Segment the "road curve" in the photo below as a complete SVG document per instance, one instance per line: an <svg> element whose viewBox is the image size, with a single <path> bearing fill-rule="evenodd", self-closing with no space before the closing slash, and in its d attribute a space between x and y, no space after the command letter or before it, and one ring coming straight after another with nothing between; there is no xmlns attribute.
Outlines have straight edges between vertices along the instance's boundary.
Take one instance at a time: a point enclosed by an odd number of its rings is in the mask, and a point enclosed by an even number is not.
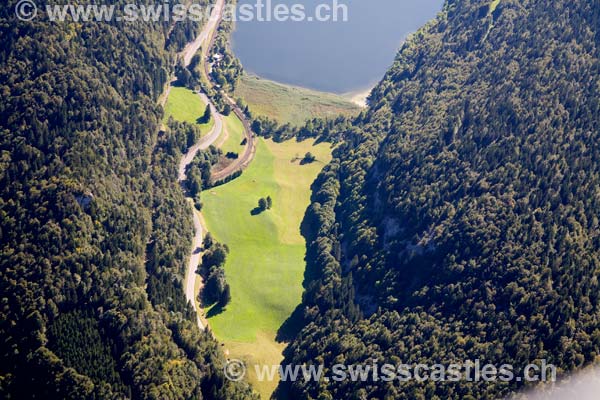
<svg viewBox="0 0 600 400"><path fill-rule="evenodd" d="M188 196L187 200L193 212L193 216L194 236L192 242L192 252L188 261L185 277L185 294L187 301L192 304L197 316L197 322L200 329L203 330L204 326L200 318L200 311L196 304L196 298L195 283L197 278L196 270L201 258L201 250L203 238L203 228L199 211L195 208L193 199ZM206 103L210 104L211 110L211 118L214 118L214 125L209 134L203 137L193 146L188 151L181 159L178 168L178 181L183 184L186 179L186 170L188 166L194 159L197 153L201 150L207 149L220 135L223 129L223 122L221 116L203 93L197 93Z"/></svg>
<svg viewBox="0 0 600 400"><path fill-rule="evenodd" d="M238 107L236 102L226 93L222 91L223 98L230 106L233 112L242 123L244 131L244 136L246 140L246 145L243 154L231 164L220 170L216 170L211 171L211 182L215 183L222 180L236 172L245 169L250 163L254 157L256 150L255 136L252 132L249 121L243 111ZM213 17L211 15L211 21L215 23L215 28L219 25L222 17L222 10L224 6L224 1L217 0L215 8L221 10L217 15L217 21L212 21ZM206 76L215 91L215 84L211 78L209 63L204 59L204 68ZM216 38L216 29L214 29L210 38L209 44L207 48L207 54L210 54L210 50L214 45Z"/></svg>
<svg viewBox="0 0 600 400"><path fill-rule="evenodd" d="M191 303L197 317L197 324L200 330L204 330L204 325L200 317L200 310L196 302L197 294L195 288L195 284L197 277L196 270L201 259L201 250L203 238L203 230L200 212L195 208L193 199L188 197L187 200L193 212L193 218L194 236L192 242L192 249L190 257L187 264L184 282L184 290L187 301ZM185 174L187 166L192 162L198 152L209 147L220 135L223 129L223 124L222 117L205 94L198 93L204 102L210 105L211 111L211 118L214 118L214 125L211 131L194 145L188 151L182 158L179 164L178 171L178 179L181 184L186 178ZM193 57L197 52L205 41L210 38L210 44L214 39L214 33L221 19L224 6L226 0L217 0L209 19L196 39L187 45L182 52L183 61L185 66L189 65ZM165 97L165 102L169 92L169 88Z"/></svg>
<svg viewBox="0 0 600 400"><path fill-rule="evenodd" d="M197 277L196 270L201 260L201 251L203 236L203 230L200 212L195 208L193 199L187 198L193 211L194 236L192 243L192 250L186 270L184 285L186 300L191 303L197 315L197 323L200 330L204 330L204 325L201 320L199 307L197 306L195 284ZM213 183L224 179L234 173L247 167L252 160L256 151L255 138L251 130L249 122L243 112L225 92L224 98L243 125L246 144L243 154L233 163L219 171L212 171L211 178ZM187 45L182 52L183 61L186 67L190 64L193 57L208 39L207 55L215 42L217 28L221 20L226 0L216 0L211 16L196 39ZM181 159L178 170L178 178L181 183L186 179L186 168L193 160L198 152L207 148L216 141L223 129L223 119L207 96L203 93L198 93L202 98L204 102L210 105L212 117L215 122L213 129L192 147L188 151ZM207 61L203 59L206 75L210 82L210 77ZM215 85L211 80L210 84Z"/></svg>
<svg viewBox="0 0 600 400"><path fill-rule="evenodd" d="M212 104L204 93L198 93L204 102L210 105L211 111L211 116L214 120L214 125L210 132L205 136L204 136L195 144L187 152L180 161L178 171L178 178L180 182L184 181L186 178L186 168L193 160L198 152L206 149L215 142L218 137L220 136L223 129L223 123L222 116L217 111L213 104Z"/></svg>
<svg viewBox="0 0 600 400"><path fill-rule="evenodd" d="M217 27L221 20L225 2L225 0L216 0L214 7L208 20L200 33L194 41L187 44L182 52L183 60L185 66L189 66L193 57L207 39L210 39L209 47L212 47L216 30Z"/></svg>

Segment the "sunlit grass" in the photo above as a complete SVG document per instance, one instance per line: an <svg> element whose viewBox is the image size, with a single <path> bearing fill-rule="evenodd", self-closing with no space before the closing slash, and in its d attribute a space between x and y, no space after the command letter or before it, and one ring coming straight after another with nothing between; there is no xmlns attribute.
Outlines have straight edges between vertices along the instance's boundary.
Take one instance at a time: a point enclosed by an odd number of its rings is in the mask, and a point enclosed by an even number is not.
<svg viewBox="0 0 600 400"><path fill-rule="evenodd" d="M304 238L300 235L300 225L310 201L310 186L322 168L331 158L331 150L328 144L314 145L314 141L276 143L260 138L257 144L257 153L253 162L241 177L225 185L202 192L203 212L208 229L217 240L228 245L230 252L225 268L228 282L231 286L232 300L223 313L209 318L209 323L217 338L225 343L233 358L240 357L268 364L276 364L282 359L281 352L283 346L275 341L276 333L301 301L303 275L305 267L304 257L306 251ZM260 197L272 196L274 208L257 215L251 215ZM296 156L302 156L309 151L316 155L318 161L302 166ZM276 381L258 387L265 398L274 389Z"/></svg>
<svg viewBox="0 0 600 400"><path fill-rule="evenodd" d="M166 122L171 115L176 120L180 122L187 122L196 125L200 128L203 135L209 132L215 123L212 117L209 122L204 124L198 122L205 112L206 106L201 97L189 89L182 87L172 87L169 96L165 109L164 121Z"/></svg>

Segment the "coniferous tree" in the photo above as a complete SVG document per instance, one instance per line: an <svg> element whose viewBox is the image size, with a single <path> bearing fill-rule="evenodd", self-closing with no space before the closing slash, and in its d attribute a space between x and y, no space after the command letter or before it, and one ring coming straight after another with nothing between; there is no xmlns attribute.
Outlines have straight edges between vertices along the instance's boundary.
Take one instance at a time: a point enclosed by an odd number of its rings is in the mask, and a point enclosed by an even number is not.
<svg viewBox="0 0 600 400"><path fill-rule="evenodd" d="M270 196L267 196L266 201L266 209L271 209L273 204L272 199Z"/></svg>

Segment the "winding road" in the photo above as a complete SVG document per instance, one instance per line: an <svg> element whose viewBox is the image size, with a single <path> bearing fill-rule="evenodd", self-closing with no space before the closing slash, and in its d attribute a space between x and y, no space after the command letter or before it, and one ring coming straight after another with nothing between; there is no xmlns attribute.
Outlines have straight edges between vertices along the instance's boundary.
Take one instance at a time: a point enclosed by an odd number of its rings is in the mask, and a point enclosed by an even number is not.
<svg viewBox="0 0 600 400"><path fill-rule="evenodd" d="M200 310L197 301L197 292L195 287L196 279L200 279L196 272L197 267L201 260L201 252L203 237L202 215L194 206L194 200L188 197L186 198L193 212L194 236L192 242L192 248L185 275L184 288L186 299L192 304L197 316L197 323L200 330L204 330L204 325L200 317ZM221 170L211 172L211 181L216 182L222 180L234 173L247 167L253 158L256 150L255 141L249 123L241 109L237 105L226 93L224 99L231 107L233 111L243 124L246 143L243 155L234 162ZM211 131L190 148L180 161L178 168L178 179L181 184L186 178L186 168L193 160L198 152L206 149L218 139L224 129L223 118L209 98L203 93L197 93L206 104L210 105L212 118L214 118L214 125ZM200 33L194 41L188 44L180 54L185 66L189 66L193 57L208 39L207 55L214 44L218 25L221 21L226 0L216 0L215 4L210 17ZM170 84L160 102L164 106L169 95L170 89ZM207 61L203 59L204 66L210 81ZM209 83L214 87L214 81Z"/></svg>
<svg viewBox="0 0 600 400"><path fill-rule="evenodd" d="M193 211L193 217L194 233L192 251L188 264L185 279L184 289L186 298L192 304L197 317L197 324L200 330L204 330L204 325L200 317L200 311L196 299L197 294L195 288L196 279L198 278L196 271L198 264L200 263L202 254L201 249L203 238L203 228L201 222L201 213L195 208L192 200L188 197L188 201Z"/></svg>
<svg viewBox="0 0 600 400"><path fill-rule="evenodd" d="M196 299L197 294L195 288L196 279L198 278L196 271L198 265L201 259L201 250L203 238L203 227L201 223L201 213L195 208L193 199L189 197L186 198L193 212L193 218L194 236L192 242L192 252L189 259L186 270L184 286L185 294L187 301L191 303L196 314L198 327L203 331L204 327L200 317L200 311ZM201 138L196 144L191 147L185 155L181 158L178 169L178 180L182 185L186 178L186 168L193 160L198 152L206 149L217 140L223 129L223 124L222 117L217 111L214 106L203 93L199 93L203 100L211 106L211 117L214 118L214 125L209 134Z"/></svg>
<svg viewBox="0 0 600 400"><path fill-rule="evenodd" d="M222 133L223 125L222 115L218 113L215 107L204 93L197 93L202 98L203 102L210 105L211 111L211 116L214 120L214 125L209 134L202 137L197 143L190 147L187 153L181 158L178 170L178 178L180 182L184 181L186 178L186 168L193 160L198 152L206 149L216 141Z"/></svg>

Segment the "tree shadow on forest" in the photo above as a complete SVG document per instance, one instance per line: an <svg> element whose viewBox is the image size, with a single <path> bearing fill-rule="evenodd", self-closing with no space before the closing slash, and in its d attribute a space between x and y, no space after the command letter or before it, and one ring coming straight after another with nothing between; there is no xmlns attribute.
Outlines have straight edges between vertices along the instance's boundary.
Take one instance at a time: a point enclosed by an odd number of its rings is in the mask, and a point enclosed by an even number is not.
<svg viewBox="0 0 600 400"><path fill-rule="evenodd" d="M302 303L301 305L300 303L288 318L281 326L277 331L276 340L278 342L288 342L294 339L298 334L304 325L304 319Z"/></svg>
<svg viewBox="0 0 600 400"><path fill-rule="evenodd" d="M306 242L305 269L303 283L303 289L306 290L310 282L318 278L319 276L318 268L316 266L316 247L309 245L316 239L317 231L313 223L314 218L311 212L311 206L309 205L306 210L300 228L300 232ZM305 325L303 303L300 303L288 318L277 331L276 340L279 342L288 342L295 338L300 332ZM318 185L318 177L311 186L311 205L314 200L315 187Z"/></svg>
<svg viewBox="0 0 600 400"><path fill-rule="evenodd" d="M304 239L306 244L305 268L302 286L305 292L310 283L317 279L321 276L322 271L317 264L317 247L313 243L317 237L319 223L316 219L311 207L312 203L316 201L316 190L322 183L323 177L318 176L311 186L311 201L305 212L300 228L300 232ZM304 305L302 301L295 309L285 322L281 325L277 332L276 339L277 342L290 342L294 340L305 326L307 322L304 315ZM280 381L276 389L271 398L276 399L291 398L291 381ZM288 360L291 355L289 345L283 350L284 360Z"/></svg>

